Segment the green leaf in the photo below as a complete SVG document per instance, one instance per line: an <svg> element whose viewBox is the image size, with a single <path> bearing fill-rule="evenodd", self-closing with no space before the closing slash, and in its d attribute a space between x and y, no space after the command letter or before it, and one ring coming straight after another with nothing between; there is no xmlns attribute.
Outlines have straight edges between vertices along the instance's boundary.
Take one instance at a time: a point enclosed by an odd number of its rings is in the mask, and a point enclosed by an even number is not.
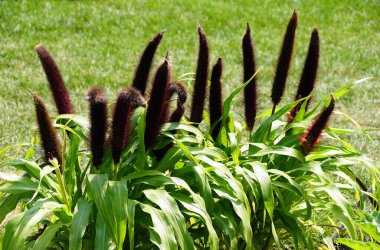
<svg viewBox="0 0 380 250"><path fill-rule="evenodd" d="M11 146L6 146L4 149L0 150L0 157L2 157L6 152L12 148L14 147Z"/></svg>
<svg viewBox="0 0 380 250"><path fill-rule="evenodd" d="M75 165L78 160L78 154L79 146L81 141L79 137L74 134L70 136L70 146L65 158L65 167L64 172L66 188L67 191L69 196L72 196L74 191L75 181Z"/></svg>
<svg viewBox="0 0 380 250"><path fill-rule="evenodd" d="M116 181L109 181L105 174L92 174L87 176L92 196L100 214L106 225L118 249L122 249L124 238L125 238L127 222L127 215L128 193L127 182L126 180Z"/></svg>
<svg viewBox="0 0 380 250"><path fill-rule="evenodd" d="M93 203L92 201L85 200L84 198L80 198L78 201L76 206L76 210L73 216L72 222L70 227L69 244L69 249L75 250L78 249L78 250L82 249L82 238L84 234L89 221L89 216L92 211L92 207Z"/></svg>
<svg viewBox="0 0 380 250"><path fill-rule="evenodd" d="M296 248L298 248L300 244L304 247L301 249L313 249L308 244L308 239L306 229L297 219L297 217L293 215L282 209L276 209L276 217L280 219L282 222L286 231L288 232L292 239Z"/></svg>
<svg viewBox="0 0 380 250"><path fill-rule="evenodd" d="M126 176L124 179L128 181L141 178L143 177L156 176L163 176L165 175L161 172L156 170L141 170L143 171L135 172L134 172Z"/></svg>
<svg viewBox="0 0 380 250"><path fill-rule="evenodd" d="M307 214L305 216L305 220L309 219L311 215L312 211L312 208L308 198L306 194L304 189L302 188L300 184L293 180L291 176L290 176L286 173L280 170L274 169L267 169L268 173L270 173L282 176L282 177L286 178L287 182L292 186L293 186L298 194L301 195L306 205L307 210Z"/></svg>
<svg viewBox="0 0 380 250"><path fill-rule="evenodd" d="M366 233L372 238L378 242L380 243L380 224L379 224L372 222L369 222L365 223L358 223L357 226Z"/></svg>
<svg viewBox="0 0 380 250"><path fill-rule="evenodd" d="M95 228L96 230L94 248L96 250L107 250L107 249L111 250L115 249L115 245L112 240L112 237L107 228L107 226L102 218L102 217L98 212L96 219L96 223Z"/></svg>
<svg viewBox="0 0 380 250"><path fill-rule="evenodd" d="M178 207L178 206L174 199L164 190L156 190L151 189L143 191L146 197L152 202L158 205L164 213L174 230L175 235L178 242L182 249L194 249L194 245L191 237L187 229L186 223L184 218Z"/></svg>
<svg viewBox="0 0 380 250"><path fill-rule="evenodd" d="M0 211L0 223L3 221L7 214L13 211L16 207L19 201L23 198L22 194L11 194L9 195L1 198Z"/></svg>
<svg viewBox="0 0 380 250"><path fill-rule="evenodd" d="M213 226L212 221L210 216L204 208L195 203L187 196L182 194L176 193L170 193L170 195L180 202L185 208L186 209L196 214L205 224L207 228L209 237L210 249L215 249L215 250L219 249L219 240L216 232Z"/></svg>
<svg viewBox="0 0 380 250"><path fill-rule="evenodd" d="M212 184L212 190L217 193L220 197L228 200L231 204L235 212L241 220L240 224L242 232L242 237L247 244L247 248L250 249L252 246L252 230L250 222L251 222L251 208L247 197L243 187L240 182L241 181L236 180L228 168L223 164L219 163L212 173ZM214 165L217 163L213 163Z"/></svg>
<svg viewBox="0 0 380 250"><path fill-rule="evenodd" d="M343 223L343 224L346 228L349 234L352 239L356 239L356 233L354 223L348 215L349 214L345 213L343 209L339 206L335 204L332 204L332 208L331 206L330 212L332 212L336 219L337 219Z"/></svg>
<svg viewBox="0 0 380 250"><path fill-rule="evenodd" d="M335 241L346 246L354 250L380 250L380 245L372 242L366 242L349 239L344 238L340 238Z"/></svg>
<svg viewBox="0 0 380 250"><path fill-rule="evenodd" d="M192 155L196 156L197 155L204 155L212 158L218 161L224 161L228 159L228 155L222 150L216 147L188 147L188 148Z"/></svg>
<svg viewBox="0 0 380 250"><path fill-rule="evenodd" d="M62 226L62 224L60 223L55 223L47 226L47 227L44 231L41 236L39 236L34 245L32 249L33 250L47 249L49 245L56 235L56 234L58 231Z"/></svg>
<svg viewBox="0 0 380 250"><path fill-rule="evenodd" d="M181 150L179 148L175 147L171 147L165 155L160 161L159 164L157 164L156 170L163 172L171 168L182 158L183 154Z"/></svg>
<svg viewBox="0 0 380 250"><path fill-rule="evenodd" d="M88 132L90 127L89 121L86 117L76 114L61 114L63 115L58 115L56 118L57 122L63 122L60 124L68 124L68 122L73 122L84 130ZM64 121L59 121L62 120Z"/></svg>
<svg viewBox="0 0 380 250"><path fill-rule="evenodd" d="M151 206L146 204L140 203L140 206L143 211L150 214L153 224L153 228L149 228L151 241L161 249L163 250L170 249L178 249L177 243L175 237L175 233L172 224L168 219L164 212Z"/></svg>
<svg viewBox="0 0 380 250"><path fill-rule="evenodd" d="M24 215L24 212L15 215L10 218L5 227L2 234L2 245L1 249L6 249L4 250L11 249L10 247L12 242L12 238L17 227L20 222L20 221Z"/></svg>
<svg viewBox="0 0 380 250"><path fill-rule="evenodd" d="M279 146L270 146L272 147L267 147L256 152L257 153L251 154L249 155L252 156L261 156L273 154L278 155L282 155L292 157L297 159L302 162L306 161L305 160L305 158L301 152L295 149L287 147Z"/></svg>
<svg viewBox="0 0 380 250"><path fill-rule="evenodd" d="M143 169L148 165L144 138L145 134L146 122L146 111L145 109L141 109L141 114L138 119L137 135L138 145L137 161L137 165L142 167L141 168Z"/></svg>
<svg viewBox="0 0 380 250"><path fill-rule="evenodd" d="M29 191L33 191L37 190L38 186L38 184L34 182L29 178L23 177L15 174L9 173L0 172L0 177L4 182L0 184L0 192L3 192L16 194L23 193Z"/></svg>
<svg viewBox="0 0 380 250"><path fill-rule="evenodd" d="M40 179L42 169L40 167L35 161L24 159L19 159L21 160L8 162L3 165L0 165L1 166L11 166L15 168L26 172L29 176L34 178L38 180L39 179ZM58 190L59 188L58 184L54 181L50 177L45 175L42 179L42 181L46 186L51 188L55 190Z"/></svg>
<svg viewBox="0 0 380 250"><path fill-rule="evenodd" d="M127 214L128 218L127 217L128 225L129 243L129 249L132 250L134 249L134 235L135 217L135 210L137 202L134 201L129 199L128 202Z"/></svg>
<svg viewBox="0 0 380 250"><path fill-rule="evenodd" d="M191 125L184 124L180 123L167 123L162 126L161 131L166 132L178 130L181 130L189 132L193 134L194 134L198 141L201 141L203 138L204 137L202 132L197 128Z"/></svg>
<svg viewBox="0 0 380 250"><path fill-rule="evenodd" d="M222 120L224 125L226 126L226 120L229 114L230 114L231 104L236 95L243 91L246 86L251 82L253 78L257 75L258 71L256 71L254 75L246 82L242 85L238 87L227 97L223 103L223 107Z"/></svg>
<svg viewBox="0 0 380 250"><path fill-rule="evenodd" d="M6 230L4 235L3 248L6 249L23 249L24 245L26 239L34 229L35 225L42 219L49 215L55 210L64 206L48 199L44 199L36 202L33 207L25 212L19 221L12 230Z"/></svg>
<svg viewBox="0 0 380 250"><path fill-rule="evenodd" d="M272 189L271 184L271 180L267 171L265 167L261 164L257 162L253 162L251 163L246 163L250 165L251 165L257 181L259 182L264 202L265 207L271 219L273 220L274 202L274 198Z"/></svg>
<svg viewBox="0 0 380 250"><path fill-rule="evenodd" d="M194 166L193 169L194 174L196 178L197 183L199 187L199 191L201 196L204 198L206 207L208 212L212 214L213 207L213 203L214 203L211 191L211 189L208 175L203 171L201 167L197 166Z"/></svg>
<svg viewBox="0 0 380 250"><path fill-rule="evenodd" d="M239 160L240 150L237 139L237 133L228 133L229 139L230 140L231 154L233 161L234 164L237 165L239 164Z"/></svg>
<svg viewBox="0 0 380 250"><path fill-rule="evenodd" d="M257 130L252 136L249 141L252 142L265 142L268 130L272 123L276 120L282 117L285 113L289 111L296 106L299 102L303 100L304 99L300 99L285 106L279 110L274 114L264 121Z"/></svg>

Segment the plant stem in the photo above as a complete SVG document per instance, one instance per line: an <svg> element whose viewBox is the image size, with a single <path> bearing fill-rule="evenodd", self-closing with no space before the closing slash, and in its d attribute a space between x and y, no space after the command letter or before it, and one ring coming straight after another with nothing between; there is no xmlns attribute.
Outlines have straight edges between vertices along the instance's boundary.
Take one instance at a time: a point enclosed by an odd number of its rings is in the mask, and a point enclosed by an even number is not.
<svg viewBox="0 0 380 250"><path fill-rule="evenodd" d="M62 196L64 201L66 204L68 208L70 208L66 193L64 186L64 181L62 177L58 163L56 159L54 159L49 162L53 165L53 166L55 169L55 171L58 183L60 188L60 192Z"/></svg>
<svg viewBox="0 0 380 250"><path fill-rule="evenodd" d="M272 123L271 125L270 123L269 128L267 135L267 139L269 142L271 130L272 126ZM271 116L275 113L276 105L274 104L272 108Z"/></svg>
<svg viewBox="0 0 380 250"><path fill-rule="evenodd" d="M61 155L62 161L60 169L62 172L63 173L64 173L65 165L65 159L64 157L66 153L67 137L66 132L63 128L63 144L62 157Z"/></svg>

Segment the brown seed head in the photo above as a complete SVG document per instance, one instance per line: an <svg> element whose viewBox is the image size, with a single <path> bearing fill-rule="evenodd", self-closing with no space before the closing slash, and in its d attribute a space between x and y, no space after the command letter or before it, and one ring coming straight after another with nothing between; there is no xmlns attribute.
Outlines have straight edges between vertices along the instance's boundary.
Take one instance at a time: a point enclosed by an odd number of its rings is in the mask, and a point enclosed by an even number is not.
<svg viewBox="0 0 380 250"><path fill-rule="evenodd" d="M221 126L220 121L216 124L217 121L221 118L222 114L222 107L223 103L222 96L222 80L221 82L222 72L223 66L221 58L218 58L218 62L214 65L211 76L210 97L209 96L210 122L211 125L215 125L212 134L213 139L216 140L219 133L220 127Z"/></svg>
<svg viewBox="0 0 380 250"><path fill-rule="evenodd" d="M34 94L33 95L34 101L39 131L45 155L45 161L48 162L55 157L60 165L60 170L63 174L62 157L62 152L60 143L58 137L57 133L51 121L46 107L44 103L41 98Z"/></svg>
<svg viewBox="0 0 380 250"><path fill-rule="evenodd" d="M113 158L115 163L119 163L121 154L127 143L129 139L129 123L131 114L136 107L141 106L145 106L145 102L139 91L133 88L128 88L120 91L117 100L113 116L112 124L111 141L111 146Z"/></svg>
<svg viewBox="0 0 380 250"><path fill-rule="evenodd" d="M43 45L37 45L35 49L38 55L45 72L46 76L48 80L53 97L59 114L72 114L73 111L68 91L67 91L66 87L59 70L55 62L49 53L44 47Z"/></svg>
<svg viewBox="0 0 380 250"><path fill-rule="evenodd" d="M255 74L256 70L254 51L253 43L251 37L251 30L249 24L247 24L247 29L242 41L243 62L244 76L244 82L246 82ZM255 76L245 88L244 91L245 116L247 127L250 131L253 129L255 121L257 105L257 83Z"/></svg>
<svg viewBox="0 0 380 250"><path fill-rule="evenodd" d="M169 93L168 89L170 80L170 66L168 61L164 59L164 61L158 68L154 80L150 98L148 102L148 106L146 116L145 144L146 149L153 145L154 142L159 133L159 131L163 121L162 116L165 115L163 110L165 105L166 100L168 100Z"/></svg>
<svg viewBox="0 0 380 250"><path fill-rule="evenodd" d="M154 57L156 51L163 37L164 33L165 32L161 32L157 34L150 40L141 56L140 61L136 69L135 75L134 77L132 86L136 89L140 91L140 93L144 96L151 67Z"/></svg>
<svg viewBox="0 0 380 250"><path fill-rule="evenodd" d="M98 167L101 163L104 154L107 128L107 100L106 96L104 92L100 87L94 87L90 89L88 94L90 117L90 125L91 123L90 132L90 143L93 159L93 163L95 167Z"/></svg>
<svg viewBox="0 0 380 250"><path fill-rule="evenodd" d="M301 145L301 152L305 155L309 154L318 143L318 142L323 131L326 127L330 117L334 109L335 105L335 101L333 97L331 95L331 101L329 105L316 117L312 124L300 139Z"/></svg>
<svg viewBox="0 0 380 250"><path fill-rule="evenodd" d="M271 96L273 104L276 105L280 102L284 92L285 88L286 80L290 66L292 55L294 44L296 30L298 19L296 11L294 10L293 14L288 24L286 32L284 37L282 46L278 62L275 76L272 89L272 94Z"/></svg>
<svg viewBox="0 0 380 250"><path fill-rule="evenodd" d="M199 47L198 60L195 78L192 105L191 110L190 121L196 123L200 123L202 120L202 118L205 102L207 86L207 81L209 66L209 47L206 35L204 31L201 26L198 27L199 43Z"/></svg>

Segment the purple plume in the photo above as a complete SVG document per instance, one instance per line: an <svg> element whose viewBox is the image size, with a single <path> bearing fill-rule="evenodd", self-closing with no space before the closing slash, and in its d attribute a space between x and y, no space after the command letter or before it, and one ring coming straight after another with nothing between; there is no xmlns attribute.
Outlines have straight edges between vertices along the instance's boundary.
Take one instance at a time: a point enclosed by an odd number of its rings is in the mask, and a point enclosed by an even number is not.
<svg viewBox="0 0 380 250"><path fill-rule="evenodd" d="M46 76L48 80L53 97L59 114L73 114L73 111L68 91L67 91L66 87L59 70L55 62L49 53L44 47L43 45L37 45L35 49L38 55L45 72Z"/></svg>
<svg viewBox="0 0 380 250"><path fill-rule="evenodd" d="M171 83L169 87L169 94L171 98L174 94L177 94L178 99L177 100L177 106L175 110L173 111L169 120L171 122L179 122L184 114L185 110L185 106L184 105L187 99L187 91L185 87L180 82L176 81L176 82Z"/></svg>
<svg viewBox="0 0 380 250"><path fill-rule="evenodd" d="M101 163L104 154L107 128L107 100L106 96L104 92L101 88L97 87L93 87L88 94L89 105L90 115L90 122L91 126L90 131L90 143L93 159L92 159L94 167L98 167Z"/></svg>
<svg viewBox="0 0 380 250"><path fill-rule="evenodd" d="M221 80L223 67L222 60L220 57L217 62L214 66L212 71L211 78L210 94L209 101L210 123L211 125L215 125L213 130L212 133L212 137L215 141L216 140L221 126L220 121L218 121L221 118L222 114L222 107L223 103L222 96L222 82ZM217 120L218 122L216 125Z"/></svg>
<svg viewBox="0 0 380 250"><path fill-rule="evenodd" d="M244 90L245 117L246 121L247 127L251 132L254 126L257 109L257 82L255 76L246 86ZM243 38L242 43L243 60L244 78L244 82L247 82L255 74L256 70L254 51L253 43L251 37L251 30L249 24L247 24L246 32Z"/></svg>
<svg viewBox="0 0 380 250"><path fill-rule="evenodd" d="M51 121L46 107L44 103L41 98L33 94L34 101L39 131L45 156L45 161L48 162L52 159L56 158L60 166L61 173L63 172L62 159L62 152L60 143L58 137L57 133Z"/></svg>
<svg viewBox="0 0 380 250"><path fill-rule="evenodd" d="M153 145L154 142L159 133L159 131L163 121L161 117L166 114L163 114L163 110L165 103L168 99L169 93L168 89L170 80L170 66L168 61L164 59L164 61L158 68L156 72L150 97L147 110L146 117L145 144L146 149Z"/></svg>
<svg viewBox="0 0 380 250"><path fill-rule="evenodd" d="M129 139L129 122L131 114L136 107L145 105L145 100L141 95L139 91L133 88L128 88L120 91L117 99L112 122L111 147L112 151L112 155L115 163L119 163L122 150L124 149Z"/></svg>
<svg viewBox="0 0 380 250"><path fill-rule="evenodd" d="M132 85L135 89L139 90L142 95L144 96L151 67L155 53L163 37L164 33L165 32L160 32L155 35L149 42L145 48L141 56L140 61L136 69L135 74Z"/></svg>
<svg viewBox="0 0 380 250"><path fill-rule="evenodd" d="M309 154L317 144L321 135L323 131L326 127L330 117L334 109L335 105L335 101L333 97L331 95L331 101L329 105L316 117L312 124L300 139L301 145L301 152L305 155Z"/></svg>
<svg viewBox="0 0 380 250"><path fill-rule="evenodd" d="M273 84L271 97L272 101L275 106L280 102L284 92L285 88L286 80L290 66L292 55L294 44L296 30L298 19L296 11L294 10L293 14L288 24L284 38L280 54L278 61L276 72Z"/></svg>
<svg viewBox="0 0 380 250"><path fill-rule="evenodd" d="M209 66L209 48L205 32L204 31L201 26L198 27L199 41L199 50L197 67L196 71L194 87L192 105L191 110L190 121L196 123L200 123L202 120L202 116L204 108L206 95L207 85L207 81Z"/></svg>
<svg viewBox="0 0 380 250"><path fill-rule="evenodd" d="M311 35L308 51L300 81L298 87L297 93L295 97L296 100L306 97L311 94L314 88L317 76L319 60L320 41L318 31L316 28L314 28ZM294 118L303 103L301 101L291 112L288 118L288 121L291 122ZM307 102L306 109L310 101L310 98Z"/></svg>

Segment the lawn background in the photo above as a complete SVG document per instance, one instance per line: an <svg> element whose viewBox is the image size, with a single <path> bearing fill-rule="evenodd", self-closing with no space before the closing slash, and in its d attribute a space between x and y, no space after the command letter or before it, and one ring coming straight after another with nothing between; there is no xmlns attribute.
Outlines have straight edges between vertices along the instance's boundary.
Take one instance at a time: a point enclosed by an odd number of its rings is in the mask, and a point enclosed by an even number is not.
<svg viewBox="0 0 380 250"><path fill-rule="evenodd" d="M86 90L94 84L105 87L109 99L113 100L120 89L129 86L140 54L148 40L157 32L166 30L165 37L156 56L155 65L164 57L167 50L171 51L174 79L185 73L194 72L198 45L196 29L199 22L206 31L211 48L211 63L214 64L220 55L224 61L225 96L241 83L242 74L241 63L242 59L240 45L247 21L252 27L258 66L261 70L259 76L259 110L263 111L270 108L270 93L275 66L286 26L294 8L298 11L299 21L296 38L295 57L282 104L293 99L302 68L312 27L318 27L321 38L321 64L316 90L316 99L349 83L365 77L374 77L359 86L337 102L337 110L347 113L365 128L377 128L370 133L373 142L360 135L349 138L353 144L372 158L380 160L380 77L380 1L359 0L315 1L169 1L150 1L0 1L0 148L23 141L28 141L32 133L30 129L35 127L35 113L29 89L38 94L48 103L51 114L55 113L47 82L34 48L37 44L42 43L53 55L66 82L77 113L85 115L87 111ZM352 127L347 120L335 114L332 127ZM234 107L240 107L240 98ZM184 82L191 88L192 82Z"/></svg>

